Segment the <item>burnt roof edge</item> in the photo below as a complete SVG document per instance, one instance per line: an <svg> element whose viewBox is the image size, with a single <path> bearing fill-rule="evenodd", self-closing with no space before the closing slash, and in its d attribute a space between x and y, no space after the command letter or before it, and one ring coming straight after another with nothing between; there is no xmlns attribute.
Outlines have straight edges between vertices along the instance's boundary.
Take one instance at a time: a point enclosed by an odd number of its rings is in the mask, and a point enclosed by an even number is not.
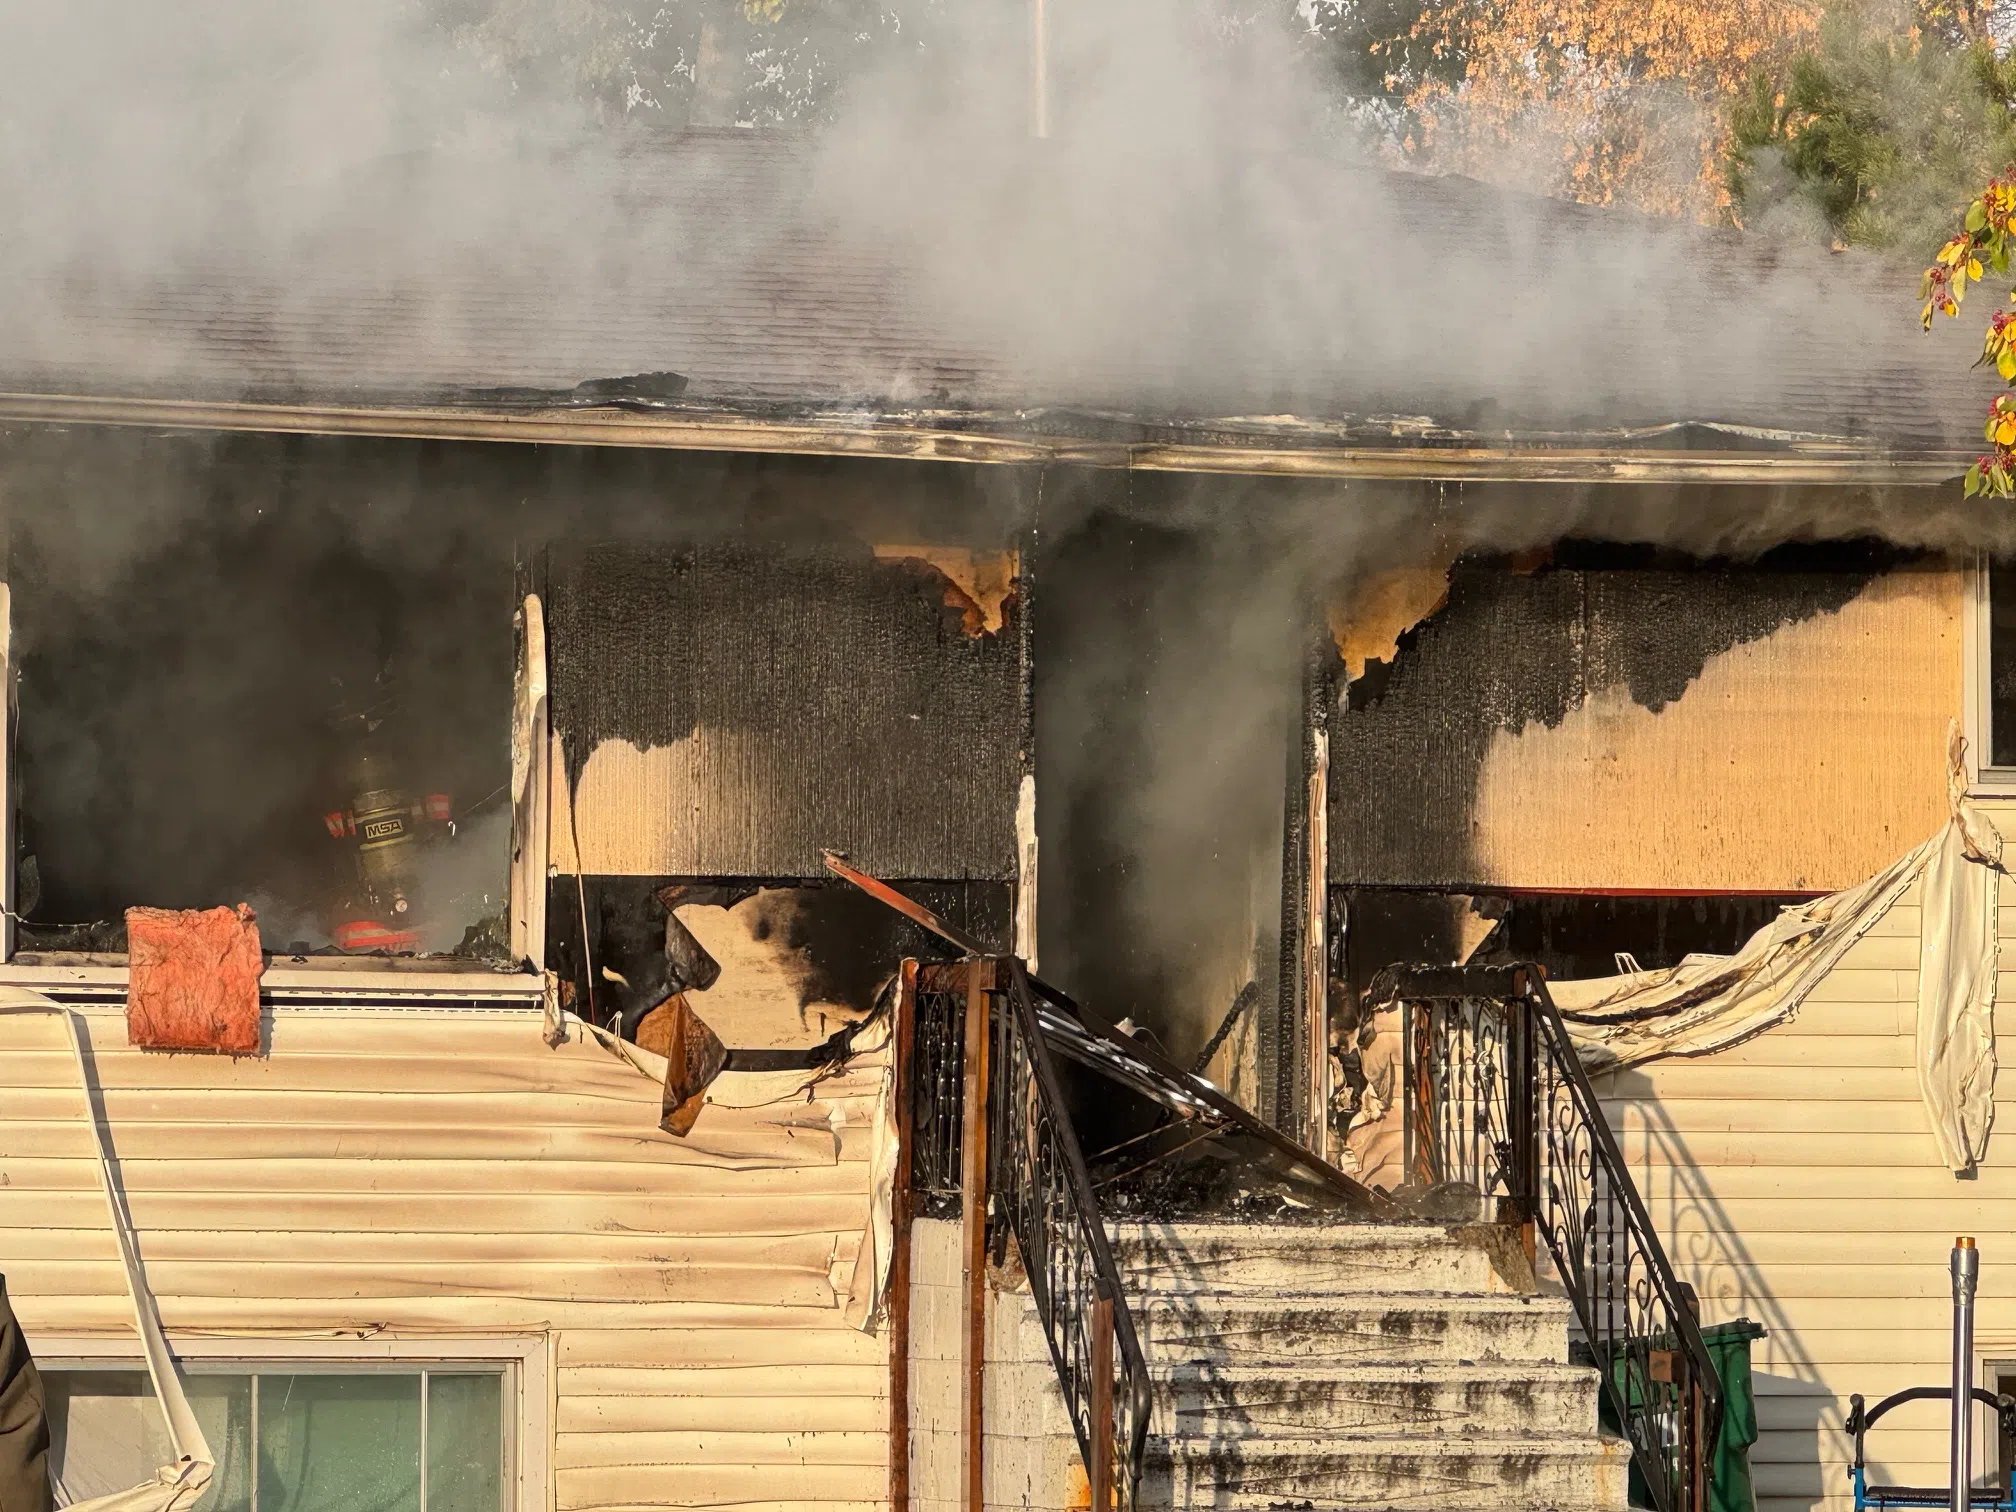
<svg viewBox="0 0 2016 1512"><path fill-rule="evenodd" d="M1647 449L1644 430L1535 440L1446 432L1432 439L1361 446L1313 425L1226 439L1221 429L1208 441L1103 438L1012 426L979 429L927 414L889 417L860 411L751 414L730 409L394 407L313 403L272 403L0 392L0 423L89 424L168 429L626 447L959 462L986 465L1063 465L1148 471L1439 482L1775 483L1934 486L1954 481L1972 460L1969 454L1821 437L1793 437L1770 450Z"/></svg>

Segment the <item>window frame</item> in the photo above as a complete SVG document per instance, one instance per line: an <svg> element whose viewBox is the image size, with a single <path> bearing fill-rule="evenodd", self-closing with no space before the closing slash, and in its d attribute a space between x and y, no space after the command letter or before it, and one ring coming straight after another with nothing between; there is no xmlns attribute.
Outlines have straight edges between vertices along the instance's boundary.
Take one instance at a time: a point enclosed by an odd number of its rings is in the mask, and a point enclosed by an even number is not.
<svg viewBox="0 0 2016 1512"><path fill-rule="evenodd" d="M360 998L416 998L435 1006L533 1006L545 996L546 879L550 871L551 748L546 641L542 605L537 592L523 592L514 614L514 684L510 717L512 822L508 867L508 924L516 968L498 970L431 959L291 957L269 950L261 985L262 1001L270 1006L340 1007ZM15 739L19 722L18 685L11 641L11 586L0 577L0 784L0 961L0 985L23 986L87 1004L115 990L122 1003L129 974L126 964L80 953L48 952L59 959L31 964L17 961Z"/></svg>
<svg viewBox="0 0 2016 1512"><path fill-rule="evenodd" d="M479 1337L247 1338L170 1336L170 1347L178 1362L259 1372L340 1373L376 1368L391 1372L466 1369L501 1370L510 1440L506 1446L507 1512L553 1512L552 1440L553 1400L552 1338L550 1334ZM37 1366L44 1371L102 1369L146 1372L146 1364L131 1341L114 1337L50 1335L30 1339Z"/></svg>
<svg viewBox="0 0 2016 1512"><path fill-rule="evenodd" d="M1988 761L1992 748L1992 631L1989 559L1988 553L1976 553L1967 562L1963 600L1963 728L1966 740L1965 774L1969 792L1986 795L2016 796L2016 767L1996 767Z"/></svg>

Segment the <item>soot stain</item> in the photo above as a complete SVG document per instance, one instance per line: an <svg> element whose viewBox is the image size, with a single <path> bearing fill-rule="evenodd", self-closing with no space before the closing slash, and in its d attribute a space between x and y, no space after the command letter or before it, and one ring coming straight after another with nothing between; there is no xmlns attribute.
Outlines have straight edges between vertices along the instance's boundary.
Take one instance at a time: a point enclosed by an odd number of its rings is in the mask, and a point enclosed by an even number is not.
<svg viewBox="0 0 2016 1512"><path fill-rule="evenodd" d="M1331 876L1336 883L1458 884L1476 880L1472 849L1478 776L1495 735L1535 724L1553 729L1597 692L1623 687L1635 703L1657 714L1679 700L1713 658L1797 623L1839 611L1883 574L1911 564L1913 555L1875 541L1784 546L1748 562L1691 558L1655 549L1569 541L1557 546L1551 565L1530 574L1493 559L1466 559L1453 568L1447 605L1401 636L1390 664L1375 663L1343 692L1332 721Z"/></svg>

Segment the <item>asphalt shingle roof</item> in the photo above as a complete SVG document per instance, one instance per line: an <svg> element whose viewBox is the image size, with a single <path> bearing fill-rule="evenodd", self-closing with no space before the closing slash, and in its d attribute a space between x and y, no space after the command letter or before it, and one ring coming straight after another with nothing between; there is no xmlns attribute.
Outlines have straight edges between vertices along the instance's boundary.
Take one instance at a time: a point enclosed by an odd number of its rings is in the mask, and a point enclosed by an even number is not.
<svg viewBox="0 0 2016 1512"><path fill-rule="evenodd" d="M903 196L871 177L855 185L807 140L724 130L636 141L541 162L520 199L491 164L466 204L437 160L396 160L342 183L252 197L161 253L113 235L121 254L56 254L0 233L0 390L17 393L334 403L539 404L588 380L670 370L688 380L679 403L727 409L1027 412L1049 406L1126 421L1266 416L1407 435L1573 436L1687 424L1845 438L1905 455L1972 451L1992 382L1968 366L1978 346L1977 316L1919 331L1913 268L1870 255L1781 246L1750 236L1502 193L1475 183L1283 159L1218 188L1163 184L1139 202L1034 143L990 214L984 185L948 183L946 164L921 150Z"/></svg>

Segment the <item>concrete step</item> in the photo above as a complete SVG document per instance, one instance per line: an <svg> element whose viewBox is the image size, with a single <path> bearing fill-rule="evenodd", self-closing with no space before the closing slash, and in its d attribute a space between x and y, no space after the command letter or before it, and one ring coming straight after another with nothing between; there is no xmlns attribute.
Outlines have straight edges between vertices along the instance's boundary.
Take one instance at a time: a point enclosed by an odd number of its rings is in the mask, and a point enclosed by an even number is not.
<svg viewBox="0 0 2016 1512"><path fill-rule="evenodd" d="M1515 1509L1553 1509L1557 1512L1616 1512L1627 1501L1629 1452L1623 1440L1560 1435L1515 1441L1472 1439L1426 1441L1411 1437L1353 1440L1264 1438L1152 1439L1141 1498L1148 1507L1254 1509L1292 1507L1389 1512L1511 1512Z"/></svg>
<svg viewBox="0 0 2016 1512"><path fill-rule="evenodd" d="M1512 1237L1500 1230L1421 1224L1349 1224L1314 1226L1181 1223L1177 1224L1116 1224L1109 1229L1116 1259L1130 1298L1153 1293L1280 1295L1354 1295L1363 1293L1508 1292L1532 1290L1530 1272Z"/></svg>
<svg viewBox="0 0 2016 1512"><path fill-rule="evenodd" d="M1332 1364L1406 1364L1508 1362L1559 1365L1567 1360L1570 1309L1562 1299L1501 1295L1407 1295L1339 1298L1151 1295L1136 1299L1132 1312L1150 1365L1172 1365L1199 1361L1234 1366L1275 1366L1286 1376ZM1024 1326L1042 1337L1031 1307Z"/></svg>
<svg viewBox="0 0 2016 1512"><path fill-rule="evenodd" d="M1191 1364L1155 1368L1154 1427L1165 1436L1215 1438L1416 1436L1486 1438L1520 1437L1556 1429L1572 1435L1596 1431L1598 1380L1593 1370L1575 1366L1526 1363L1513 1365L1312 1366L1300 1364L1246 1367Z"/></svg>

